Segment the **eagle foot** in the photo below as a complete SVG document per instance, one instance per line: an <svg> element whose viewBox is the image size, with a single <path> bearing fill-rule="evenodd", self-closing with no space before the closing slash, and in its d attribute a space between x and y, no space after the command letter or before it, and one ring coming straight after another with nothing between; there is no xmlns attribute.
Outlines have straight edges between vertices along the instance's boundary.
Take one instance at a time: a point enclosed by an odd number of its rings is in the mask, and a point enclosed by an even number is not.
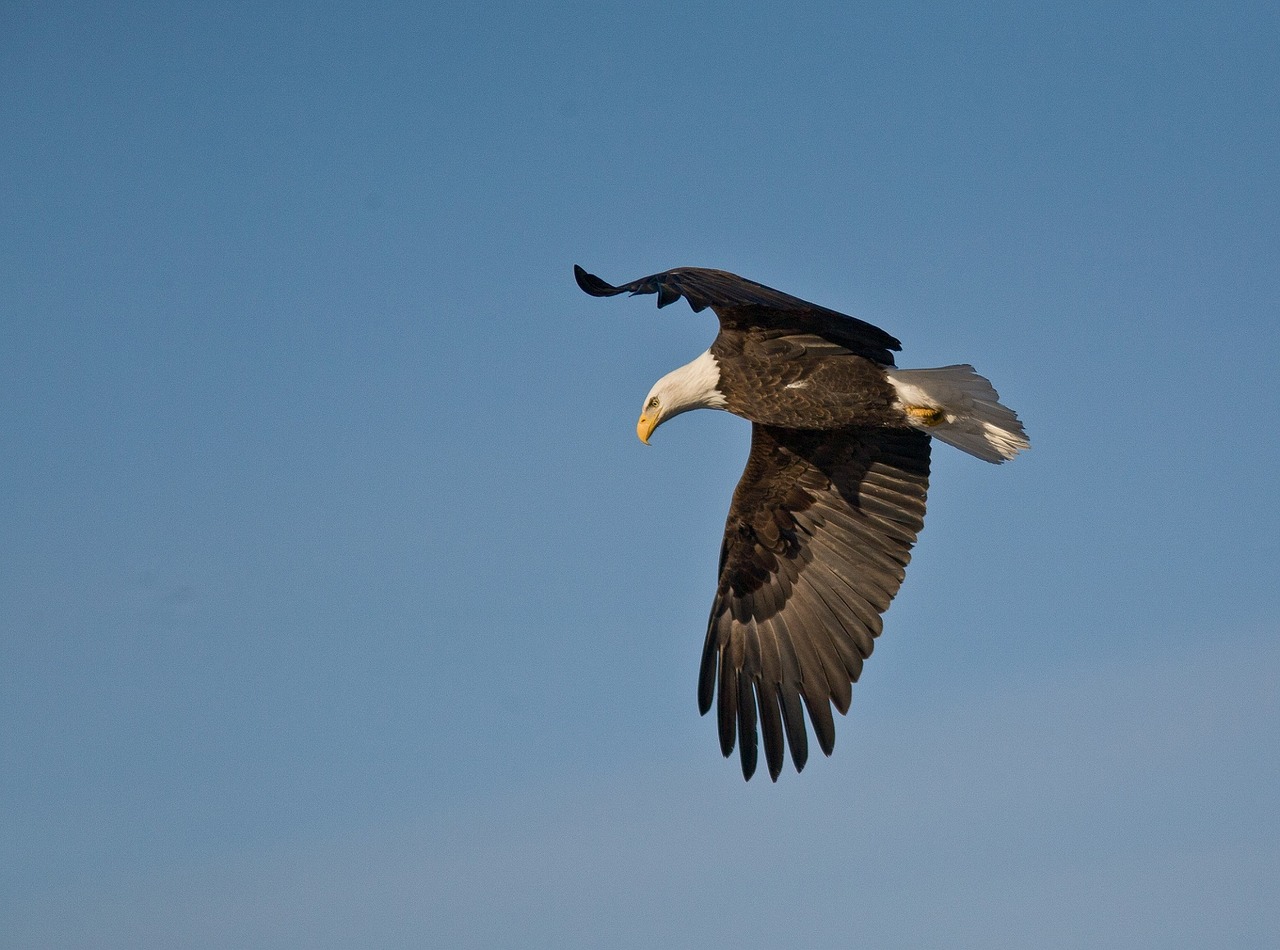
<svg viewBox="0 0 1280 950"><path fill-rule="evenodd" d="M908 405L904 407L906 413L916 422L926 426L935 426L945 421L946 412L938 407Z"/></svg>

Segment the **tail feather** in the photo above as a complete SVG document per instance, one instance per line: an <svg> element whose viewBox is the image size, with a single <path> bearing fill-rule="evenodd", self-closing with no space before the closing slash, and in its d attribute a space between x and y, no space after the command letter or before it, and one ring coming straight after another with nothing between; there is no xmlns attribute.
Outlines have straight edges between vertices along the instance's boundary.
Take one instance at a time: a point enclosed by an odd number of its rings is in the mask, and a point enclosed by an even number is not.
<svg viewBox="0 0 1280 950"><path fill-rule="evenodd" d="M971 365L964 364L928 369L887 369L886 374L897 392L899 404L911 425L983 460L999 463L1012 458L1030 444L1016 413L999 402L999 395L987 379L977 373Z"/></svg>

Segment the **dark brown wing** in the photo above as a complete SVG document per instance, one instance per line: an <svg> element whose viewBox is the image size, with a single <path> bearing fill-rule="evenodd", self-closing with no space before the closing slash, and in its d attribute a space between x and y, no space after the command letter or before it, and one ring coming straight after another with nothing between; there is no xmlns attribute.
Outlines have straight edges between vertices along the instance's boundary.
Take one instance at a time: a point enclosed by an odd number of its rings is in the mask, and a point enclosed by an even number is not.
<svg viewBox="0 0 1280 950"><path fill-rule="evenodd" d="M879 328L850 316L811 303L725 271L692 267L672 269L617 286L612 285L574 265L575 278L581 289L592 296L611 296L627 292L633 294L657 294L659 307L664 307L683 296L695 312L711 307L723 325L738 328L762 328L816 334L854 353L888 366L895 365L891 352L902 349L899 341Z"/></svg>
<svg viewBox="0 0 1280 950"><path fill-rule="evenodd" d="M830 756L835 742L831 703L843 714L849 707L852 687L882 628L881 616L900 587L911 548L923 524L929 468L929 436L911 429L857 428L819 432L754 425L750 457L732 500L721 554L719 586L712 609L701 666L698 696L701 713L708 712L718 688L719 738L725 757L739 744L744 777L751 778L757 763L757 721L771 778L777 779L788 742L797 772L807 763L808 742L801 705L807 708L821 749Z"/></svg>

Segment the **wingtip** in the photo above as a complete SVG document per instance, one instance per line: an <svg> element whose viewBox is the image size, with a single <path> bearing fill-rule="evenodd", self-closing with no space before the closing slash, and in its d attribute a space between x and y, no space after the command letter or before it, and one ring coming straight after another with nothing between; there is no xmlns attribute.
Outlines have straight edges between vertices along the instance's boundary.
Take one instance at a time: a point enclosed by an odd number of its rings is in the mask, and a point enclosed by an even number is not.
<svg viewBox="0 0 1280 950"><path fill-rule="evenodd" d="M579 265L575 264L574 270L575 279L580 289L590 295L599 297L615 295L620 292L619 289L588 272Z"/></svg>

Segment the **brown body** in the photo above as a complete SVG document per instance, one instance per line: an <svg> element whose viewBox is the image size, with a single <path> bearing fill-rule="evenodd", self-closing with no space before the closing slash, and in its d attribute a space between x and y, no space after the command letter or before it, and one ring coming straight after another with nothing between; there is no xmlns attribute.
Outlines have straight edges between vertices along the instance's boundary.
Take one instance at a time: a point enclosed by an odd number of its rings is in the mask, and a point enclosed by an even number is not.
<svg viewBox="0 0 1280 950"><path fill-rule="evenodd" d="M901 410L894 408L895 394L880 365L811 335L764 336L733 329L721 332L709 351L720 363L720 385L729 411L755 423L801 429L832 429L850 426L903 426Z"/></svg>

